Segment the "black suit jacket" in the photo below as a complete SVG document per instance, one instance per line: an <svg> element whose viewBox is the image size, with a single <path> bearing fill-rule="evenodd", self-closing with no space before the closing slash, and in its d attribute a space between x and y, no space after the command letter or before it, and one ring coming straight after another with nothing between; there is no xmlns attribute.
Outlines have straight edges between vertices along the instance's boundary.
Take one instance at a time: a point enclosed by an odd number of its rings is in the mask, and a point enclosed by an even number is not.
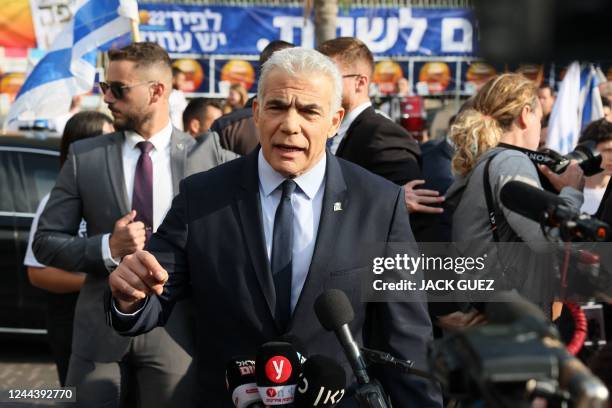
<svg viewBox="0 0 612 408"><path fill-rule="evenodd" d="M372 107L368 107L352 122L337 150L336 156L352 162L399 185L403 185L412 180L421 178L420 163L421 152L418 144L408 132L396 123L377 113Z"/></svg>
<svg viewBox="0 0 612 408"><path fill-rule="evenodd" d="M603 196L595 216L601 220L611 225L612 225L612 199L611 195L612 189L612 183L608 183L606 190ZM608 241L612 241L612 237L608 237Z"/></svg>
<svg viewBox="0 0 612 408"><path fill-rule="evenodd" d="M162 296L149 298L144 309L126 322L111 313L111 320L116 329L127 335L139 334L164 323L176 300L192 291L197 322L196 365L202 406L233 407L224 383L224 367L233 355L255 355L259 346L284 334L274 318L275 292L263 235L257 164L258 149L247 156L182 181L180 191L162 225L152 239L148 248L170 274ZM363 242L386 242L413 241L407 213L400 188L328 153L324 198L315 249L307 278L287 331L302 341L309 354L325 354L338 360L350 374L350 367L335 336L321 327L314 313L314 301L325 289L338 288L347 293L355 310L355 317L350 327L357 342L363 344L365 336L369 345L415 361L417 366L425 367L426 345L431 337L431 323L424 303L363 303L360 297L361 273L371 273L372 265L361 265L355 253ZM440 406L439 394L434 387L391 370L379 378L398 406ZM376 336L369 332L370 323L377 326ZM342 203L342 211L334 211L334 203Z"/></svg>
<svg viewBox="0 0 612 408"><path fill-rule="evenodd" d="M253 110L252 105L255 97L252 97L243 108L235 110L222 116L214 121L211 126L211 130L219 134L220 142L223 148L234 152L240 155L245 155L251 152L258 146L259 141L258 131L253 118Z"/></svg>

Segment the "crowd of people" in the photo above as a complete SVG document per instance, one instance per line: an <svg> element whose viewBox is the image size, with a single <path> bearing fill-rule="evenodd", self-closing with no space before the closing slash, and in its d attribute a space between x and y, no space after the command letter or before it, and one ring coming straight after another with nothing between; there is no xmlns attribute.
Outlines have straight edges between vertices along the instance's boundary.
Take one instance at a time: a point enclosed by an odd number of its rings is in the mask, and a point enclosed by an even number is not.
<svg viewBox="0 0 612 408"><path fill-rule="evenodd" d="M232 86L225 106L204 98L186 99L180 90L183 73L173 68L167 52L152 42L135 43L108 53L109 61L101 91L113 118L93 112L79 112L67 122L62 136L61 171L50 195L42 200L32 227L26 263L31 284L48 291L48 332L62 385L74 386L79 407L156 406L233 406L224 381L225 364L235 355L254 355L259 345L287 334L299 339L311 353L336 357L348 374L350 367L337 340L318 323L313 311L315 300L325 289L336 288L347 293L355 313L350 329L359 344L391 353L425 370L428 344L440 333L486 323L476 302L455 307L432 307L424 294L406 294L408 302L361 302L360 289L364 267L354 253L372 242L457 242L464 253L483 253L481 246L499 242L525 242L524 253L499 257L511 267L512 288L541 307L553 321L559 314L532 292L555 272L547 269L551 256L539 224L510 211L499 201L502 186L516 179L541 189L544 176L567 206L595 214L600 207L603 220L610 222L606 190L612 170L612 125L606 117L587 126L580 141L593 140L602 156L603 173L585 178L579 165L572 163L560 174L534 164L519 148L536 151L541 144L541 127L554 102L554 91L513 73L497 75L464 104L450 124L448 137L420 145L408 131L373 108L369 93L374 67L372 52L359 39L346 37L326 41L313 51L282 41L273 41L262 51L257 95L249 100L243 86ZM442 406L440 386L399 372L377 371L376 376L395 406ZM448 217L444 228L435 220Z"/></svg>

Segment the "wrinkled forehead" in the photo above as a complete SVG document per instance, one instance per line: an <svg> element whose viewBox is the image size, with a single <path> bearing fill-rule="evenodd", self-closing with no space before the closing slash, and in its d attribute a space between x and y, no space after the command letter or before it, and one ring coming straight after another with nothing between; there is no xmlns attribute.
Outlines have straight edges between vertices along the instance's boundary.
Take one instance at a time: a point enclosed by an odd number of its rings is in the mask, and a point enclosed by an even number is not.
<svg viewBox="0 0 612 408"><path fill-rule="evenodd" d="M325 98L327 94L324 90L331 90L335 84L332 79L327 73L314 70L289 72L281 68L275 67L266 74L261 80L259 86L261 90L261 96L264 100L271 94L278 94L284 91L300 90L307 94L312 94L319 99Z"/></svg>

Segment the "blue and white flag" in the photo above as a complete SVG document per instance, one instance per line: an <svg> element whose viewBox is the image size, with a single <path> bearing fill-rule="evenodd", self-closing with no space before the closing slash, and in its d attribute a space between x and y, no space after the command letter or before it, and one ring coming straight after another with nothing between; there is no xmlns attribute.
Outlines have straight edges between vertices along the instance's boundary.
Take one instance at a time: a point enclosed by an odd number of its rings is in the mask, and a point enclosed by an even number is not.
<svg viewBox="0 0 612 408"><path fill-rule="evenodd" d="M570 152L576 145L582 130L591 122L604 116L600 93L598 87L601 80L593 64L585 64L581 65L577 62L573 62L569 67L563 80L560 85L559 91L550 116L546 146L563 154Z"/></svg>
<svg viewBox="0 0 612 408"><path fill-rule="evenodd" d="M138 9L136 0L77 0L74 15L54 41L49 51L38 63L26 79L9 111L6 124L11 128L15 128L16 121L53 118L68 113L72 96L89 92L94 84L97 52L108 50L116 39L131 32L131 20L138 21Z"/></svg>

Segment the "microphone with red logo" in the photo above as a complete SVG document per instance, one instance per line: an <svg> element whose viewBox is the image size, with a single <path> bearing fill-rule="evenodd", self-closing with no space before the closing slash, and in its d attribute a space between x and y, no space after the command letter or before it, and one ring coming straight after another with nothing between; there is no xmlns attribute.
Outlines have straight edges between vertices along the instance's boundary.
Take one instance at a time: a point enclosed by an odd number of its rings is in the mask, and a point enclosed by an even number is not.
<svg viewBox="0 0 612 408"><path fill-rule="evenodd" d="M299 376L302 369L299 356L295 349L290 343L274 341L263 344L258 350L256 358L256 372L255 374L257 386L262 402L267 406L280 406L292 404L294 401L295 390Z"/></svg>
<svg viewBox="0 0 612 408"><path fill-rule="evenodd" d="M321 355L313 355L303 365L301 374L296 388L294 404L295 408L304 408L317 407L328 408L336 406L345 394L346 380L346 375L344 370L334 359Z"/></svg>
<svg viewBox="0 0 612 408"><path fill-rule="evenodd" d="M226 364L226 386L231 395L235 407L240 408L264 408L256 383L255 372L255 359L252 357L235 357Z"/></svg>

